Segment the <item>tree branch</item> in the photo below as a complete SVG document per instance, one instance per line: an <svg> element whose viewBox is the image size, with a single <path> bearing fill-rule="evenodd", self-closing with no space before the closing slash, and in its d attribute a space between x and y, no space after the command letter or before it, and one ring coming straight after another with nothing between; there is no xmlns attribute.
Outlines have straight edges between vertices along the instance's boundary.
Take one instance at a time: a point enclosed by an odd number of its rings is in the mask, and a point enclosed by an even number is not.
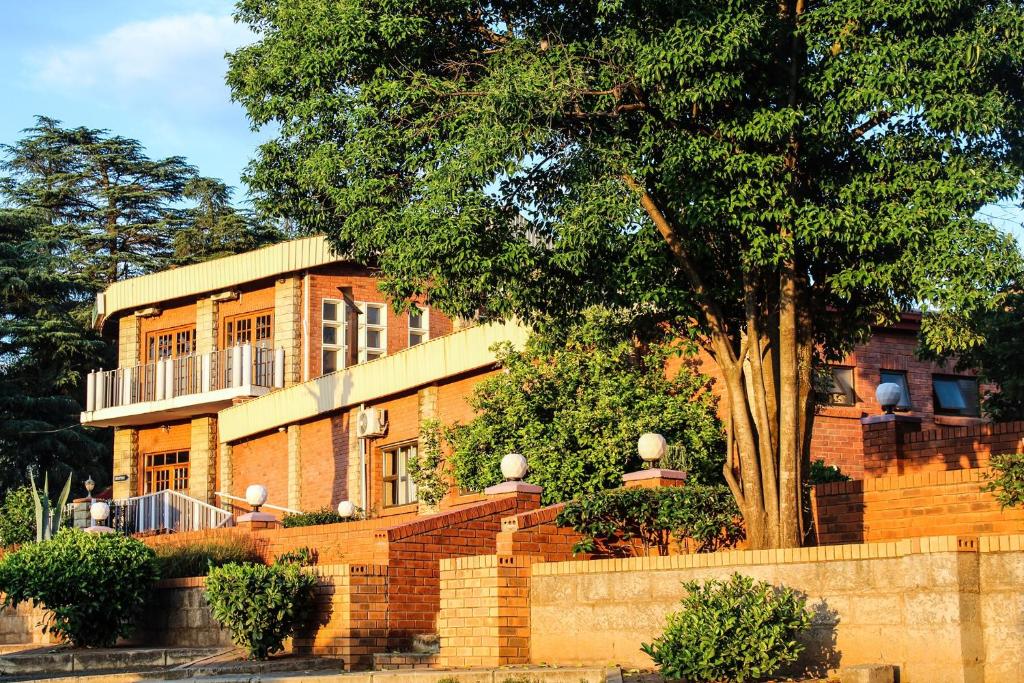
<svg viewBox="0 0 1024 683"><path fill-rule="evenodd" d="M870 119L862 125L854 129L852 132L854 139L858 139L862 138L873 129L888 122L894 115L891 111L882 111L877 113Z"/></svg>

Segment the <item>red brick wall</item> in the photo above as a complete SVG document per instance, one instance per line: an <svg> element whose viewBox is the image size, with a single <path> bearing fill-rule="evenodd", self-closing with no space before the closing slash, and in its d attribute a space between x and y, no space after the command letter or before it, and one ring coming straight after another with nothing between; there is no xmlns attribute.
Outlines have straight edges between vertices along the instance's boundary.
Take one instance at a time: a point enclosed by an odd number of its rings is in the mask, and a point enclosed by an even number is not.
<svg viewBox="0 0 1024 683"><path fill-rule="evenodd" d="M525 555L541 557L545 561L566 561L574 559L585 559L585 556L574 557L572 548L582 537L571 528L557 526L554 522L565 505L561 503L507 517L502 520L502 529L496 538L496 551L499 556Z"/></svg>
<svg viewBox="0 0 1024 683"><path fill-rule="evenodd" d="M932 472L819 485L812 494L813 506L820 544L825 545L891 540L940 535L973 535L1007 533L1019 533L1024 526L1024 509L1014 508L1003 510L992 494L982 491L988 470L978 469Z"/></svg>
<svg viewBox="0 0 1024 683"><path fill-rule="evenodd" d="M866 475L871 477L987 467L993 454L1024 452L1024 422L987 423L964 427L944 427L919 432L920 423L898 415L888 419L874 418L879 421L863 425Z"/></svg>
<svg viewBox="0 0 1024 683"><path fill-rule="evenodd" d="M300 428L301 478L301 509L308 511L328 507L333 509L341 500L357 500L358 491L348 492L349 440L350 412L346 412L303 424Z"/></svg>
<svg viewBox="0 0 1024 683"><path fill-rule="evenodd" d="M287 433L283 431L273 431L251 440L240 442L234 445L232 451L232 492L236 495L241 495L250 484L261 484L267 488L268 494L267 502L276 506L287 507L288 500L287 443Z"/></svg>

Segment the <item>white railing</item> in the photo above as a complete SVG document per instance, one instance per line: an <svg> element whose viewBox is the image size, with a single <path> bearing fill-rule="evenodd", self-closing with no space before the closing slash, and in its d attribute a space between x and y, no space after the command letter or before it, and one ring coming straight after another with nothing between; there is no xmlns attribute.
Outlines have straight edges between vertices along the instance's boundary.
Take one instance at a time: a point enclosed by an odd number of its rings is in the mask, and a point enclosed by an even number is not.
<svg viewBox="0 0 1024 683"><path fill-rule="evenodd" d="M107 371L94 371L87 376L87 411L168 399L179 396L200 394L232 387L254 386L281 389L284 385L284 348L274 349L251 345L239 345L230 348L201 354L196 354Z"/></svg>
<svg viewBox="0 0 1024 683"><path fill-rule="evenodd" d="M112 528L127 534L154 532L172 532L193 531L230 526L235 522L230 512L190 497L179 492L167 489L159 492L131 498L111 501L111 516L109 524Z"/></svg>

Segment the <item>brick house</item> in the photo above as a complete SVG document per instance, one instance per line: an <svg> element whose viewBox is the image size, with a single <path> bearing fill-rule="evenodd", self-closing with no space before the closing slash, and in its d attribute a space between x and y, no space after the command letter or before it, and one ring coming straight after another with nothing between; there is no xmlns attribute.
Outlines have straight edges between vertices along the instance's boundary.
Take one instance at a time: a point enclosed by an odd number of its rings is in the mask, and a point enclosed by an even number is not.
<svg viewBox="0 0 1024 683"><path fill-rule="evenodd" d="M497 370L490 347L501 340L521 345L528 332L518 325L467 326L425 306L417 312L395 313L370 269L333 254L323 237L314 237L116 283L96 298L96 327L118 339L118 369L90 374L83 424L114 427L114 499L124 499L171 489L211 505L227 505L255 482L267 486L271 505L294 510L312 510L349 500L376 517L421 513L406 463L416 451L422 420L436 417L447 423L471 417L467 399L475 383ZM830 405L821 410L813 434L812 453L858 477L865 471L861 417L882 413L873 392L882 378L906 386L905 412L929 425L979 423L976 381L913 358L917 321L908 316L901 325L880 331L835 369L836 381ZM479 496L452 492L442 504L443 509L478 502Z"/></svg>

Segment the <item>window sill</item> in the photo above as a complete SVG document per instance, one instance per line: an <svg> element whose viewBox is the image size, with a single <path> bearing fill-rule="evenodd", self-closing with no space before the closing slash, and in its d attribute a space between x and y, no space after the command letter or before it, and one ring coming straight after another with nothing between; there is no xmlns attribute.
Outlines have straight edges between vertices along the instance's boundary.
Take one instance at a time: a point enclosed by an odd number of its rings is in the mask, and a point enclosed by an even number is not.
<svg viewBox="0 0 1024 683"><path fill-rule="evenodd" d="M962 416L944 415L936 414L934 417L934 424L941 426L974 426L988 422L987 418L971 416Z"/></svg>
<svg viewBox="0 0 1024 683"><path fill-rule="evenodd" d="M418 511L418 502L399 505L382 507L381 511L378 516L383 517L414 513Z"/></svg>

